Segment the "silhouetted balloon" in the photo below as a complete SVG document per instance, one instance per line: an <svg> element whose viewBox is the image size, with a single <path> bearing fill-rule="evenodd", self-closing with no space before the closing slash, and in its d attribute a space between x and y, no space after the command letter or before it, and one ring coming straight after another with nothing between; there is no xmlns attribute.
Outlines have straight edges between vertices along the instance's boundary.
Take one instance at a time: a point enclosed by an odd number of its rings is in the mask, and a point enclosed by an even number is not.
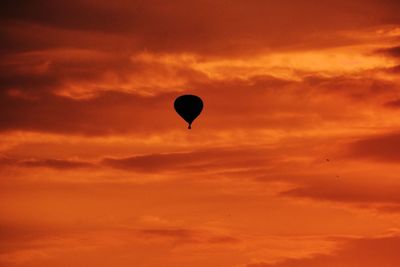
<svg viewBox="0 0 400 267"><path fill-rule="evenodd" d="M189 124L188 129L191 129L191 125L194 120L199 116L203 108L203 102L200 97L193 95L183 95L176 98L176 99L174 103L174 107L177 113Z"/></svg>

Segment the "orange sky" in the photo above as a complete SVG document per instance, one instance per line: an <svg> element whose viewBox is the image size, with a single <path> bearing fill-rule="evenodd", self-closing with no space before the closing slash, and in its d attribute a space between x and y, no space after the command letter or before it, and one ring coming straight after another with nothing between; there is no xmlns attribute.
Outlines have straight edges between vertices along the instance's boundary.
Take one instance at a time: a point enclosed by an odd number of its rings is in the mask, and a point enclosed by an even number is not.
<svg viewBox="0 0 400 267"><path fill-rule="evenodd" d="M203 0L199 1L177 0L59 0L3 0L0 12L0 199L0 265L6 267L59 267L63 266L224 267L398 267L400 260L400 87L400 2L396 0ZM201 96L205 104L204 111L194 123L191 132L173 109L173 101L177 96L189 93Z"/></svg>

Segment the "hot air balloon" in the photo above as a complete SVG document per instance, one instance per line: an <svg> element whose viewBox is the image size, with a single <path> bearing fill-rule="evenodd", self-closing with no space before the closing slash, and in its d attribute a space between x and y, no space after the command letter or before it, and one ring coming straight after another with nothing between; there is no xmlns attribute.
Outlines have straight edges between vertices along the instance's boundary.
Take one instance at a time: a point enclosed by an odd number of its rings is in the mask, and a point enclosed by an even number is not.
<svg viewBox="0 0 400 267"><path fill-rule="evenodd" d="M191 129L191 125L194 120L199 116L203 108L203 102L200 97L193 95L184 95L177 97L174 103L174 107L176 111L189 125L188 124L188 129Z"/></svg>

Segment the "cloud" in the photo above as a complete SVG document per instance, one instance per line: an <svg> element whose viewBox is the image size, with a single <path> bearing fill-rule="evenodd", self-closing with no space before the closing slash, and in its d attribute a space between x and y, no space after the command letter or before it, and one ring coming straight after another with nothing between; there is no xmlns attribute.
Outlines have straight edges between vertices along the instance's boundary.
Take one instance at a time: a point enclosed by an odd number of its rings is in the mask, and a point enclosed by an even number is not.
<svg viewBox="0 0 400 267"><path fill-rule="evenodd" d="M400 256L397 251L400 244L400 238L397 236L389 236L391 237L369 238L351 239L346 242L336 251L328 255L316 255L310 258L296 259L290 259L271 264L269 263L258 263L248 264L247 267L308 267L310 266L315 267L338 266L358 266L371 267L382 266L395 267L400 260Z"/></svg>
<svg viewBox="0 0 400 267"><path fill-rule="evenodd" d="M398 22L397 12L399 7L391 2L374 0L367 2L359 0L350 3L343 1L327 1L323 3L313 0L306 3L289 1L272 1L266 2L257 0L245 3L241 0L226 2L219 2L204 0L195 3L179 0L170 1L168 5L159 0L145 1L130 1L120 0L115 2L86 0L82 1L61 1L56 4L48 0L38 0L31 2L10 0L5 2L0 15L3 21L9 24L25 23L40 25L63 30L71 30L89 33L101 33L113 36L118 35L131 36L131 48L146 48L156 51L169 52L173 51L194 52L205 54L249 53L267 49L272 47L277 49L306 46L328 46L343 43L343 38L339 39L334 35L335 31L356 29ZM98 39L99 45L110 41L103 37ZM113 47L120 47L122 42L115 42Z"/></svg>
<svg viewBox="0 0 400 267"><path fill-rule="evenodd" d="M349 147L350 151L349 153L352 157L369 159L371 160L383 162L390 162L395 163L400 161L400 133L395 132L386 134L373 136L369 137L353 142Z"/></svg>
<svg viewBox="0 0 400 267"><path fill-rule="evenodd" d="M2 222L0 232L0 255L24 250L35 249L40 250L49 245L57 245L57 241L62 241L63 239L74 238L80 234L87 236L89 243L98 241L93 236L104 234L112 234L125 236L123 241L130 240L136 242L143 239L150 240L158 240L172 242L176 245L195 244L224 245L235 244L242 241L232 236L200 230L194 230L183 228L161 228L133 229L121 227L111 227L87 226L69 225L64 227L52 225L39 225L31 224L21 225ZM49 244L43 241L49 242Z"/></svg>
<svg viewBox="0 0 400 267"><path fill-rule="evenodd" d="M400 65L398 65L396 66L391 68L388 70L392 73L400 73Z"/></svg>
<svg viewBox="0 0 400 267"><path fill-rule="evenodd" d="M172 103L179 93L169 92L146 96L140 94L110 91L99 92L94 96L90 98L77 99L46 93L30 96L18 91L4 92L0 93L1 118L0 131L18 130L91 135L101 135L127 133L159 133L181 127L183 123L173 110ZM193 85L190 91L201 96L204 100L206 105L203 113L198 120L203 120L203 128L223 129L270 127L277 128L308 127L312 126L306 115L297 113L298 108L302 108L307 114L324 114L320 109L326 109L326 103L310 103L307 97L299 95L299 89L293 89L291 82L266 76L247 81L233 80L234 81L199 83ZM329 112L328 116L332 119L343 117ZM230 101L224 101L228 95Z"/></svg>
<svg viewBox="0 0 400 267"><path fill-rule="evenodd" d="M39 251L44 248L52 245L57 246L62 243L62 239L78 232L82 232L85 228L83 227L79 228L74 226L70 228L52 225L44 225L36 223L23 223L15 221L14 222L1 220L0 225L0 255L7 255L8 253L12 253L20 251L33 251L37 250Z"/></svg>
<svg viewBox="0 0 400 267"><path fill-rule="evenodd" d="M164 237L183 238L187 238L191 236L193 236L193 232L186 229L144 229L146 230L142 230L141 233L148 236L159 236Z"/></svg>
<svg viewBox="0 0 400 267"><path fill-rule="evenodd" d="M146 97L132 94L108 92L101 94L97 97L89 99L79 100L51 95L43 95L37 99L29 99L9 96L4 94L0 95L1 115L0 131L15 130L38 131L62 133L98 135L136 131L144 131L152 129L157 129L162 130L169 126L169 122L176 118L170 105L174 98L174 94L166 94L156 97ZM165 120L158 120L162 113Z"/></svg>
<svg viewBox="0 0 400 267"><path fill-rule="evenodd" d="M186 244L193 244L200 243L200 240L196 237L196 233L194 231L186 229L145 229L140 231L140 233L144 238L151 239L156 239L168 241L172 241L175 245L179 244L181 245Z"/></svg>
<svg viewBox="0 0 400 267"><path fill-rule="evenodd" d="M250 148L246 149L220 149L199 151L159 154L154 154L130 157L126 158L107 158L101 161L103 165L120 169L144 172L154 172L171 171L175 172L180 171L198 171L202 172L207 171L223 170L227 168L246 169L257 166L261 164L267 165L271 155L268 155L268 151L261 149ZM247 157L244 161L243 157Z"/></svg>
<svg viewBox="0 0 400 267"><path fill-rule="evenodd" d="M377 50L377 52L394 58L400 58L400 46L395 46L393 47L382 49Z"/></svg>
<svg viewBox="0 0 400 267"><path fill-rule="evenodd" d="M93 163L82 161L77 160L59 159L21 159L2 157L0 160L0 166L13 167L18 166L16 167L29 168L42 168L40 167L62 170L72 170L77 169L94 167Z"/></svg>
<svg viewBox="0 0 400 267"><path fill-rule="evenodd" d="M394 99L396 100L392 100L385 103L385 106L392 108L400 108L400 99Z"/></svg>
<svg viewBox="0 0 400 267"><path fill-rule="evenodd" d="M7 54L0 63L0 93L14 93L14 96L38 98L47 93L80 99L93 97L104 91L114 91L130 93L136 93L142 95L155 95L159 93L180 91L182 86L185 86L188 81L195 81L206 76L185 63L161 62L146 60L146 53L135 54L119 52L103 51L93 47L89 48L67 48L45 49L14 54Z"/></svg>
<svg viewBox="0 0 400 267"><path fill-rule="evenodd" d="M400 213L400 204L391 204L387 205L376 205L374 208L379 211L381 212L394 213Z"/></svg>
<svg viewBox="0 0 400 267"><path fill-rule="evenodd" d="M243 266L252 259L260 259L250 267L321 266L398 266L399 237L347 239L330 254L314 254L329 252L335 242L325 238L340 233L363 236L384 232L394 225L400 209L398 171L400 135L396 132L377 135L368 135L383 128L398 129L399 81L395 74L399 71L400 3L395 0L314 0L304 1L282 0L234 0L230 1L92 0L3 0L0 12L0 146L1 195L0 217L11 222L0 223L0 265L39 266ZM190 132L173 108L174 98L186 92L203 97L205 108Z"/></svg>
<svg viewBox="0 0 400 267"><path fill-rule="evenodd" d="M222 254L242 241L229 235L219 234L214 232L181 228L155 228L135 229L112 225L101 227L97 225L85 226L81 224L58 226L51 224L21 224L2 221L0 225L0 265L5 266L37 266L48 263L56 265L72 261L81 265L95 265L100 266L104 260L99 260L99 255L103 255L115 263L122 257L123 258L117 266L122 266L127 263L133 263L138 261L151 262L155 258L154 266L165 263L169 266L175 266L176 262L184 261L185 257L177 256L176 253L198 251L215 253L215 250ZM80 255L84 260L77 260L74 255ZM168 257L167 262L163 255L173 255Z"/></svg>
<svg viewBox="0 0 400 267"><path fill-rule="evenodd" d="M398 91L397 83L383 80L381 79L368 76L368 71L362 77L357 75L343 75L332 77L328 77L313 75L306 76L304 80L304 86L311 90L319 91L324 90L318 94L333 97L340 95L350 98L355 103L353 104L369 101L375 104L377 99L388 96L395 95Z"/></svg>
<svg viewBox="0 0 400 267"><path fill-rule="evenodd" d="M320 182L305 186L301 186L281 193L282 196L299 197L312 198L312 199L339 202L371 205L371 207L376 204L400 204L400 197L398 193L400 186L393 186L389 187L385 185L369 184L358 182L350 182L342 183L338 181L329 183L325 181L324 183Z"/></svg>
<svg viewBox="0 0 400 267"><path fill-rule="evenodd" d="M241 241L233 236L226 235L214 234L209 232L189 230L189 229L178 228L172 229L160 228L162 229L144 229L140 231L140 234L147 238L154 238L169 239L181 244L188 244L192 243L216 245L220 244L224 245L235 244Z"/></svg>
<svg viewBox="0 0 400 267"><path fill-rule="evenodd" d="M93 164L87 162L72 160L49 159L44 159L46 160L28 160L19 162L21 166L32 167L44 167L63 170L84 168L93 167Z"/></svg>
<svg viewBox="0 0 400 267"><path fill-rule="evenodd" d="M190 5L183 1L173 1L167 6L158 1L134 3L125 1L115 3L86 1L61 2L56 5L50 1L41 0L31 3L8 1L3 13L6 24L2 28L7 34L11 49L20 43L20 50L6 53L0 64L0 131L39 131L66 134L105 135L133 133L161 133L178 128L178 119L171 108L174 98L183 91L201 95L206 101L207 120L203 124L207 130L260 129L269 128L290 130L294 128L311 128L327 123L350 119L360 119L351 104L376 101L377 96L397 93L395 83L373 77L346 75L340 72L350 66L351 72L378 64L360 52L346 64L342 63L349 53L314 51L298 55L292 51L304 51L292 43L301 43L308 28L311 35L323 32L322 36L330 36L326 31L359 27L352 24L354 17L342 14L347 19L341 20L331 14L330 5L341 10L355 10L370 13L378 2L369 6L329 1L329 5L318 3L290 3L284 9L282 3L255 1L244 4L240 1L234 1L230 4L207 1L196 3L198 9L211 12L206 21L202 12L186 12ZM321 11L311 13L327 23L313 23L308 13L314 9ZM274 42L284 42L288 47L283 56L275 54L282 46ZM242 46L262 53L249 58ZM240 55L223 55L225 44ZM220 56L212 57L211 51L201 51L207 46ZM319 68L333 72L326 76L318 72ZM317 66L317 71L309 70L306 66ZM46 36L45 41L33 35ZM283 18L275 14L282 14L291 18ZM297 15L302 23L295 23ZM154 46L168 45L165 49ZM114 22L106 23L110 19Z"/></svg>

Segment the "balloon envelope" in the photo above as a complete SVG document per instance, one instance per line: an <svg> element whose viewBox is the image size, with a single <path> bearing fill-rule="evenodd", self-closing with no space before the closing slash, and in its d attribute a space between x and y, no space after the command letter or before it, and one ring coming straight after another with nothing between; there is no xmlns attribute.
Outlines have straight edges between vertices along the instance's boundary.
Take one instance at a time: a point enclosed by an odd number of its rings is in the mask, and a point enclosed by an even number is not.
<svg viewBox="0 0 400 267"><path fill-rule="evenodd" d="M199 116L203 108L203 102L200 97L193 95L183 95L176 98L176 99L174 103L174 107L177 113L189 124L188 129L191 129L191 125L194 120Z"/></svg>

